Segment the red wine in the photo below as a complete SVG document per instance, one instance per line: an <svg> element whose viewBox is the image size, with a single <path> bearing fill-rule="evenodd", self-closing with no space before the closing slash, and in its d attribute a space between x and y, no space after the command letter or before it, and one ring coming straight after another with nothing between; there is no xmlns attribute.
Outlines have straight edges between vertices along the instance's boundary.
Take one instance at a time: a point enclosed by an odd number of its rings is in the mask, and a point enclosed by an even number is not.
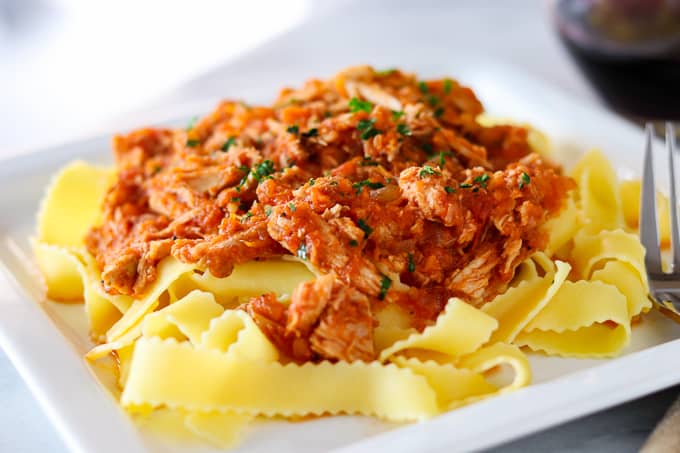
<svg viewBox="0 0 680 453"><path fill-rule="evenodd" d="M624 114L653 119L680 119L680 1L644 0L559 0L555 6L555 18L561 40L588 79L608 105Z"/></svg>

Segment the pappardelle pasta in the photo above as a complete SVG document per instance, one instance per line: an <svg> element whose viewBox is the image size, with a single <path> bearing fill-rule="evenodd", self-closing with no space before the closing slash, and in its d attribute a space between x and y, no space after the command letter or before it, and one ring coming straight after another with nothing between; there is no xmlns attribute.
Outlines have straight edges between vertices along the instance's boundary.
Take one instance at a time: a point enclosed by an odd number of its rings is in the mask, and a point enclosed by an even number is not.
<svg viewBox="0 0 680 453"><path fill-rule="evenodd" d="M597 150L585 155L567 177L550 159L547 141L531 128L491 122L472 91L451 79L423 81L397 70L381 71L361 67L348 69L328 81L311 80L299 90L285 89L271 108L224 101L214 112L184 129L142 129L114 139L115 167L96 167L78 160L56 175L41 206L34 246L36 260L44 276L48 298L59 301L82 300L96 346L86 356L93 361L114 353L119 363L120 402L125 409L146 419L173 417L188 431L218 446L231 446L254 417L292 417L331 414L361 414L398 422L419 421L478 400L516 390L531 383L527 351L567 357L614 357L630 342L632 320L649 310L643 248L633 230L637 217L620 200L635 198L635 183L620 184L608 160ZM501 367L509 371L507 380L492 379Z"/></svg>

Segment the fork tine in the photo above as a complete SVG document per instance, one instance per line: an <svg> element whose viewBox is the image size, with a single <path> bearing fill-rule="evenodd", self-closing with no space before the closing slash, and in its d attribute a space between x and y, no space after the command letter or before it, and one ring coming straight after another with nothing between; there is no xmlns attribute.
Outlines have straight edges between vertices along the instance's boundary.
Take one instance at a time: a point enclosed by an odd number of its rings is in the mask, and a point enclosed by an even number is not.
<svg viewBox="0 0 680 453"><path fill-rule="evenodd" d="M669 175L670 176L669 187L670 218L671 224L671 242L673 257L673 272L680 272L680 234L678 222L678 217L675 182L675 168L674 164L675 144L675 129L673 123L669 122L666 125L666 143L668 155Z"/></svg>
<svg viewBox="0 0 680 453"><path fill-rule="evenodd" d="M646 140L643 173L641 205L640 214L640 235L641 241L646 250L645 261L645 265L649 273L662 273L656 211L656 192L654 178L652 149L653 147L653 127L651 123L646 124Z"/></svg>

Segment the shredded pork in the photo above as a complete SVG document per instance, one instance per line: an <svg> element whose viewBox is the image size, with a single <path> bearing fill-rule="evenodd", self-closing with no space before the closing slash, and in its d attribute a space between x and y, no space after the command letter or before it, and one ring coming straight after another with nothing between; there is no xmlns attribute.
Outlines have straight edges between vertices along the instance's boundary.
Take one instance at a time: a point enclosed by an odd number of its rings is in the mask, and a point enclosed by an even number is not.
<svg viewBox="0 0 680 453"><path fill-rule="evenodd" d="M272 107L257 107L234 101L225 101L213 112L185 129L143 129L113 139L119 178L104 200L102 222L88 233L86 243L101 269L103 289L112 294L140 295L157 277L157 262L170 255L219 277L227 277L237 263L291 254L306 260L322 274L316 281L301 283L286 306L272 293L253 298L242 306L282 353L299 362L314 360L372 360L375 356L373 344L374 312L385 304L398 304L410 318L411 325L419 330L434 322L450 297L457 296L478 307L505 289L522 259L545 247L546 238L540 227L560 210L575 182L562 175L559 168L530 151L525 128L507 125L483 127L475 119L484 109L471 90L450 79L419 81L415 76L396 70L378 72L368 66L347 69L329 80L311 80L299 89L284 89Z"/></svg>

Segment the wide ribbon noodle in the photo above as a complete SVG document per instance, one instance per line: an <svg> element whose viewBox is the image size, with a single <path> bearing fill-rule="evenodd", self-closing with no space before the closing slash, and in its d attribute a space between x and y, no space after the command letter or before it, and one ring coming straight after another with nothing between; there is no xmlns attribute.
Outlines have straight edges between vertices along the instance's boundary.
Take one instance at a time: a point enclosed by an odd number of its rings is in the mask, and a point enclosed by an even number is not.
<svg viewBox="0 0 680 453"><path fill-rule="evenodd" d="M417 421L474 401L518 389L531 383L531 370L522 347L552 355L576 357L610 357L619 354L630 341L632 319L650 309L643 261L644 251L635 235L625 231L618 181L607 159L595 150L582 159L572 173L578 184L560 215L546 224L549 246L522 263L508 289L480 309L451 298L435 324L419 332L404 326L390 307L377 314L380 324L374 333L379 360L373 362L288 364L245 311L234 309L250 297L274 291L285 304L298 283L315 278L315 274L297 259L279 259L238 265L230 276L222 279L170 257L159 263L159 278L138 298L104 293L95 261L86 251L81 240L89 227L98 221L100 204L114 172L74 161L54 178L38 216L37 236L33 241L36 259L46 281L48 298L61 301L83 300L93 339L100 343L86 355L92 361L115 351L120 365L121 404L148 425L178 426L216 445L231 446L254 417L285 417L344 413L370 415L393 421Z"/></svg>

